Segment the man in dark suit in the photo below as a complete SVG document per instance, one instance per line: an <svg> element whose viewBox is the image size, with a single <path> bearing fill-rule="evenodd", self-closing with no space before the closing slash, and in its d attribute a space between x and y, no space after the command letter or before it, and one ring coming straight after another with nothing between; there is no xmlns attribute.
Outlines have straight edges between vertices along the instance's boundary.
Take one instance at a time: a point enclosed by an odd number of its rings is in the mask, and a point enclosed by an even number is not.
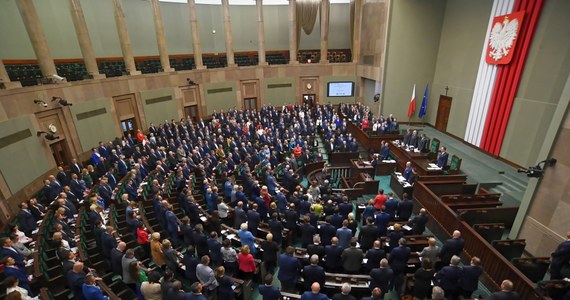
<svg viewBox="0 0 570 300"><path fill-rule="evenodd" d="M254 203L252 209L248 210L247 214L247 218L248 230L249 231L253 233L256 233L258 228L261 221L261 218L259 213L257 210L259 206L257 203Z"/></svg>
<svg viewBox="0 0 570 300"><path fill-rule="evenodd" d="M412 234L421 235L424 233L426 225L429 219L427 215L427 212L425 208L421 208L419 214L416 216L411 220L410 219L410 224L412 228L411 232Z"/></svg>
<svg viewBox="0 0 570 300"><path fill-rule="evenodd" d="M308 245L312 242L313 238L313 237L316 233L316 230L314 226L310 224L310 217L306 215L304 216L303 217L303 224L300 225L301 237L301 243L303 248L307 248Z"/></svg>
<svg viewBox="0 0 570 300"><path fill-rule="evenodd" d="M318 230L321 240L322 245L326 247L327 246L331 244L331 239L335 236L336 232L336 228L331 224L330 223L330 216L325 217L326 222L322 224L320 224L320 228Z"/></svg>
<svg viewBox="0 0 570 300"><path fill-rule="evenodd" d="M356 247L357 244L356 239L352 238L349 248L344 249L341 255L342 262L344 271L350 274L358 274L362 266L362 261L364 257L364 254L362 250Z"/></svg>
<svg viewBox="0 0 570 300"><path fill-rule="evenodd" d="M303 269L303 275L302 273L305 288L308 290L312 284L312 283L317 282L321 285L324 286L326 279L324 268L318 265L319 259L318 255L312 255L310 258L310 265L305 266Z"/></svg>
<svg viewBox="0 0 570 300"><path fill-rule="evenodd" d="M388 259L382 259L379 264L379 268L372 269L369 275L370 275L371 279L369 287L372 291L378 287L381 291L381 299L388 291L392 289L394 278L394 274L393 270L389 268Z"/></svg>
<svg viewBox="0 0 570 300"><path fill-rule="evenodd" d="M28 235L31 235L31 232L38 228L37 222L32 213L28 208L28 204L26 202L22 202L19 206L20 207L20 211L18 215L18 219L20 223L20 226L23 232L24 232Z"/></svg>
<svg viewBox="0 0 570 300"><path fill-rule="evenodd" d="M519 296L517 292L513 291L513 285L512 281L508 280L504 280L501 284L501 290L493 293L490 297L489 299L492 300L518 300Z"/></svg>
<svg viewBox="0 0 570 300"><path fill-rule="evenodd" d="M71 174L73 174L80 175L83 167L77 162L77 159L73 158L70 164L70 170Z"/></svg>
<svg viewBox="0 0 570 300"><path fill-rule="evenodd" d="M79 179L78 175L72 172L70 184L71 191L75 194L78 199L83 199L86 188L86 186Z"/></svg>
<svg viewBox="0 0 570 300"><path fill-rule="evenodd" d="M325 250L325 246L322 245L320 235L317 234L313 236L313 243L308 245L307 248L307 253L309 256L316 255L320 258L324 258L326 254ZM320 265L325 265L322 263L320 263Z"/></svg>
<svg viewBox="0 0 570 300"><path fill-rule="evenodd" d="M365 267L366 271L369 272L373 269L379 265L380 261L384 258L386 258L386 254L384 250L381 249L381 241L379 240L375 240L377 241L374 241L373 247L366 252L365 257L367 260Z"/></svg>
<svg viewBox="0 0 570 300"><path fill-rule="evenodd" d="M307 291L302 294L300 299L303 300L329 300L329 299L325 294L321 293L320 292L320 284L315 282L311 286L311 291Z"/></svg>
<svg viewBox="0 0 570 300"><path fill-rule="evenodd" d="M294 252L294 248L290 246L286 248L286 253L281 254L279 257L279 262L280 270L279 268L278 278L281 283L282 291L295 293L295 287L301 266L300 262L297 258L293 256Z"/></svg>
<svg viewBox="0 0 570 300"><path fill-rule="evenodd" d="M176 216L173 211L173 207L170 203L167 207L167 211L165 212L166 224L166 229L171 239L171 241L174 247L177 247L180 243L179 237L178 234L179 230L178 229L178 220Z"/></svg>
<svg viewBox="0 0 570 300"><path fill-rule="evenodd" d="M461 237L461 231L455 230L452 235L452 238L445 241L440 251L439 255L442 265L444 266L448 264L453 256L460 256L464 246L464 241Z"/></svg>
<svg viewBox="0 0 570 300"><path fill-rule="evenodd" d="M294 240L297 235L298 230L297 229L297 220L299 219L299 215L296 209L295 208L295 204L291 203L285 213L285 226L290 232L291 236Z"/></svg>
<svg viewBox="0 0 570 300"><path fill-rule="evenodd" d="M44 206L38 203L36 198L31 198L29 201L28 208L34 217L35 221L41 220L45 214L46 210Z"/></svg>
<svg viewBox="0 0 570 300"><path fill-rule="evenodd" d="M404 193L403 196L403 200L399 203L396 212L398 222L399 221L407 222L411 216L413 209L413 202L409 197L408 193Z"/></svg>
<svg viewBox="0 0 570 300"><path fill-rule="evenodd" d="M378 235L378 231L377 227L373 223L374 220L371 218L367 218L366 221L366 225L362 227L361 228L358 239L361 249L365 252L369 250L372 246L375 240L377 239Z"/></svg>
<svg viewBox="0 0 570 300"><path fill-rule="evenodd" d="M388 260L391 267L394 272L394 288L398 294L400 294L402 283L403 283L408 260L411 252L410 248L406 246L406 238L402 238L398 241L399 246L391 250Z"/></svg>
<svg viewBox="0 0 570 300"><path fill-rule="evenodd" d="M268 224L270 231L273 236L273 240L281 247L283 239L283 224L280 219L279 221L279 216L277 212L273 212L271 218L268 223Z"/></svg>
<svg viewBox="0 0 570 300"><path fill-rule="evenodd" d="M567 239L559 245L551 255L550 276L551 280L562 279L560 272L561 268L565 265L569 264L570 258L570 230L567 233Z"/></svg>
<svg viewBox="0 0 570 300"><path fill-rule="evenodd" d="M374 288L372 291L371 296L369 297L364 297L360 300L379 300L383 299L382 292L380 288Z"/></svg>
<svg viewBox="0 0 570 300"><path fill-rule="evenodd" d="M56 174L56 178L59 183L63 186L69 184L69 179L67 174L64 170L63 167L58 167L58 173Z"/></svg>
<svg viewBox="0 0 570 300"><path fill-rule="evenodd" d="M422 152L425 152L427 149L428 144L428 140L425 134L423 132L420 136L420 140L419 138L417 149L418 149Z"/></svg>
<svg viewBox="0 0 570 300"><path fill-rule="evenodd" d="M25 271L25 268L22 268L16 265L16 260L12 257L8 256L0 260L5 267L3 271L3 278L8 278L6 277L12 276L16 277L19 281L18 286L27 290L31 293L31 290L29 284L28 276Z"/></svg>
<svg viewBox="0 0 570 300"><path fill-rule="evenodd" d="M338 244L338 238L334 236L331 240L331 245L325 246L326 260L326 266L327 272L337 273L342 272L342 261L341 257L343 249Z"/></svg>
<svg viewBox="0 0 570 300"><path fill-rule="evenodd" d="M444 267L438 272L436 273L435 278L438 282L437 286L439 286L444 290L447 297L451 299L455 299L458 297L459 289L459 279L462 277L463 273L462 269L458 266L461 260L458 256L453 255L451 259L449 265Z"/></svg>
<svg viewBox="0 0 570 300"><path fill-rule="evenodd" d="M264 285L259 285L258 288L259 293L262 297L262 300L268 300L281 299L282 297L281 292L276 288L272 285L273 281L273 275L269 274L267 274L264 279Z"/></svg>
<svg viewBox="0 0 570 300"><path fill-rule="evenodd" d="M2 247L0 250L0 256L5 257L10 257L14 259L15 261L15 265L16 265L20 268L25 268L25 266L26 262L25 257L15 250L12 246L12 240L8 237L4 237L0 239L0 244Z"/></svg>
<svg viewBox="0 0 570 300"><path fill-rule="evenodd" d="M340 293L336 293L332 298L332 300L356 300L356 298L354 296L350 295L351 289L351 287L349 283L346 282L342 284Z"/></svg>
<svg viewBox="0 0 570 300"><path fill-rule="evenodd" d="M113 227L111 226L107 226L105 232L101 235L102 251L103 255L107 264L107 268L110 269L112 268L111 261L111 253L112 249L117 247L117 241L113 235L115 231Z"/></svg>
<svg viewBox="0 0 570 300"><path fill-rule="evenodd" d="M82 262L76 262L74 265L72 271L68 272L66 276L68 285L74 296L74 299L81 300L85 299L83 295L82 288L86 275L82 268L84 267Z"/></svg>
<svg viewBox="0 0 570 300"><path fill-rule="evenodd" d="M462 276L459 280L459 287L461 292L461 296L465 299L470 299L473 293L478 287L479 278L484 271L480 265L480 258L473 256L469 266L464 266Z"/></svg>
<svg viewBox="0 0 570 300"><path fill-rule="evenodd" d="M186 279L188 279L190 283L194 283L198 281L196 274L196 268L199 263L199 262L195 255L195 250L194 246L190 245L189 245L186 252L183 257L183 263L185 266L185 275Z"/></svg>
<svg viewBox="0 0 570 300"><path fill-rule="evenodd" d="M378 237L382 237L387 235L387 229L388 225L391 220L391 218L390 214L385 211L384 212L385 208L383 205L382 208L381 212L375 215L375 220L374 224L377 226L378 232Z"/></svg>
<svg viewBox="0 0 570 300"><path fill-rule="evenodd" d="M126 247L126 243L122 242L121 242L119 243L118 243L117 247L112 249L110 253L111 261L111 266L114 274L122 276L122 260Z"/></svg>
<svg viewBox="0 0 570 300"><path fill-rule="evenodd" d="M440 153L438 155L437 159L437 163L436 163L438 167L442 168L447 165L447 163L449 155L446 151L446 147L444 146L443 145L440 149Z"/></svg>
<svg viewBox="0 0 570 300"><path fill-rule="evenodd" d="M413 148L417 148L418 144L419 138L417 134L417 130L413 130L412 135L410 137L408 145L415 147Z"/></svg>
<svg viewBox="0 0 570 300"><path fill-rule="evenodd" d="M247 214L246 213L243 209L243 202L239 201L241 202L238 202L236 207L234 211L234 227L235 229L239 229L242 223L246 223L248 218Z"/></svg>
<svg viewBox="0 0 570 300"><path fill-rule="evenodd" d="M412 164L409 160L407 163L406 161L406 166L402 175L406 181L409 181L410 177L412 173Z"/></svg>

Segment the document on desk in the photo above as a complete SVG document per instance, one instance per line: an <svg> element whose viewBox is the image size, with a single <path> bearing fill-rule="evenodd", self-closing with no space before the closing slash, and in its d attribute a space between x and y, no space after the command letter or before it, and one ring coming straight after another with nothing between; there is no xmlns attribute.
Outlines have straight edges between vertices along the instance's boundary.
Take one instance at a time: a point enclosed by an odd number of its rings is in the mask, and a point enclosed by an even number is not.
<svg viewBox="0 0 570 300"><path fill-rule="evenodd" d="M405 224L407 225L403 225L402 228L408 231L410 231L412 229L409 225Z"/></svg>

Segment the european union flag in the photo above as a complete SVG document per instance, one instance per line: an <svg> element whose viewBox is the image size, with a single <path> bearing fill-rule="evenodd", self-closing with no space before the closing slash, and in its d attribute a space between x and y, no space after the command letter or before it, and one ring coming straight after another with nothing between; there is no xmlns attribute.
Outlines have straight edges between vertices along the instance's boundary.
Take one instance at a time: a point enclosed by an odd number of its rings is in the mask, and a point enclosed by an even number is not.
<svg viewBox="0 0 570 300"><path fill-rule="evenodd" d="M428 84L426 84L426 86L420 110L418 114L418 117L421 118L426 114L427 110L428 92Z"/></svg>

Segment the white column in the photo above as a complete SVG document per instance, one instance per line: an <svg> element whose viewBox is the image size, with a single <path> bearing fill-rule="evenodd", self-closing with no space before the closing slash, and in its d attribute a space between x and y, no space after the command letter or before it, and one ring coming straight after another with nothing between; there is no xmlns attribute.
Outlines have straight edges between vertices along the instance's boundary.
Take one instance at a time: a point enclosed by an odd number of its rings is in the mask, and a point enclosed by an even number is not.
<svg viewBox="0 0 570 300"><path fill-rule="evenodd" d="M258 27L258 64L261 65L266 65L265 44L264 24L263 13L263 0L258 0L256 1L257 11L257 15L258 23L257 21Z"/></svg>
<svg viewBox="0 0 570 300"><path fill-rule="evenodd" d="M190 20L192 33L192 37L194 54L194 61L197 69L205 69L202 58L201 45L200 36L196 11L196 7L195 0L188 0L189 11L190 15Z"/></svg>
<svg viewBox="0 0 570 300"><path fill-rule="evenodd" d="M151 0L151 2L153 13L153 17L157 42L160 58L162 68L164 72L171 72L175 70L170 66L166 40L165 38L163 22L161 13L160 8L159 0Z"/></svg>
<svg viewBox="0 0 570 300"><path fill-rule="evenodd" d="M21 83L18 81L10 81L10 79L4 65L3 61L0 58L0 81L4 86L4 88L9 89L21 87Z"/></svg>
<svg viewBox="0 0 570 300"><path fill-rule="evenodd" d="M133 54L131 42L129 37L126 23L122 6L121 0L113 0L114 3L115 19L116 24L124 60L126 71L131 75L139 75L142 73L136 70L136 67Z"/></svg>
<svg viewBox="0 0 570 300"><path fill-rule="evenodd" d="M296 12L296 0L289 0L289 17L290 21L289 28L290 33L289 38L289 44L290 64L298 64L297 55L297 35Z"/></svg>
<svg viewBox="0 0 570 300"><path fill-rule="evenodd" d="M87 71L94 79L101 78L105 78L105 74L100 74L99 71L94 53L87 26L81 5L80 0L69 0L70 5L70 9L73 22L77 37L84 61Z"/></svg>
<svg viewBox="0 0 570 300"><path fill-rule="evenodd" d="M328 63L328 42L329 20L329 14L330 4L329 0L321 0L320 13L321 36L320 45L320 63Z"/></svg>
<svg viewBox="0 0 570 300"><path fill-rule="evenodd" d="M222 0L222 4L224 24L225 37L226 51L226 55L227 59L228 67L232 67L235 66L235 62L233 46L233 38L232 33L230 16L229 9L229 0Z"/></svg>
<svg viewBox="0 0 570 300"><path fill-rule="evenodd" d="M51 75L57 75L55 64L50 51L39 19L34 5L32 0L18 0L16 2L31 42L38 61L39 66L44 77L47 77Z"/></svg>

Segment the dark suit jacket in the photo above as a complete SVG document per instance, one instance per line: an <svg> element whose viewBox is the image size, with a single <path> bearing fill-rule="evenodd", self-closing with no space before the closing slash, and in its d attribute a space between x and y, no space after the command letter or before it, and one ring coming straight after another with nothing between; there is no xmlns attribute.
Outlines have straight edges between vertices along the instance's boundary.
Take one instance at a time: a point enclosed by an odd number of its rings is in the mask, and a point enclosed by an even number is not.
<svg viewBox="0 0 570 300"><path fill-rule="evenodd" d="M30 232L34 230L38 227L35 219L30 210L20 210L19 215L19 220L22 230L26 232Z"/></svg>
<svg viewBox="0 0 570 300"><path fill-rule="evenodd" d="M380 268L374 268L370 273L371 280L369 287L371 291L376 287L380 288L383 294L389 291L389 286L391 286L394 276L394 271L389 268L384 269Z"/></svg>
<svg viewBox="0 0 570 300"><path fill-rule="evenodd" d="M459 287L464 290L467 291L473 291L477 290L478 286L479 277L480 277L483 271L483 269L479 266L472 266L471 265L463 267L463 271L462 276L459 281Z"/></svg>
<svg viewBox="0 0 570 300"><path fill-rule="evenodd" d="M455 255L459 256L461 253L463 249L464 245L464 240L461 238L456 239L452 238L445 241L440 251L439 256L443 265L447 265L450 261L452 256Z"/></svg>
<svg viewBox="0 0 570 300"><path fill-rule="evenodd" d="M398 274L404 272L407 266L407 262L409 258L410 254L411 251L409 247L404 247L400 246L395 248L390 252L390 254L388 260L389 264L394 272Z"/></svg>
<svg viewBox="0 0 570 300"><path fill-rule="evenodd" d="M166 262L166 266L171 270L174 272L176 272L178 265L178 259L176 253L176 251L171 246L171 248L164 250L164 255Z"/></svg>
<svg viewBox="0 0 570 300"><path fill-rule="evenodd" d="M570 259L570 240L567 240L558 245L558 246L552 254L552 263L551 263L553 267L558 267L558 268L567 263Z"/></svg>
<svg viewBox="0 0 570 300"><path fill-rule="evenodd" d="M362 260L364 255L361 249L353 247L345 249L341 255L341 257L343 264L343 269L348 273L356 273L361 269L362 265Z"/></svg>
<svg viewBox="0 0 570 300"><path fill-rule="evenodd" d="M447 152L440 152L437 159L437 166L439 166L441 168L448 164L447 163L449 155Z"/></svg>
<svg viewBox="0 0 570 300"><path fill-rule="evenodd" d="M307 289L309 289L312 284L312 283L317 282L322 286L324 286L326 279L325 272L323 268L321 266L317 265L308 265L303 268L303 274L304 284Z"/></svg>
<svg viewBox="0 0 570 300"><path fill-rule="evenodd" d="M327 246L331 244L331 239L335 236L336 232L336 228L332 225L328 223L324 223L326 224L321 224L319 229L318 229L321 239L322 244L323 246Z"/></svg>
<svg viewBox="0 0 570 300"><path fill-rule="evenodd" d="M281 299L281 293L278 289L273 286L259 285L258 290L260 295L262 295L262 300L274 300Z"/></svg>
<svg viewBox="0 0 570 300"><path fill-rule="evenodd" d="M435 278L439 281L438 285L446 291L457 291L459 288L459 280L462 276L463 272L459 266L453 266L449 265L444 267L438 272L436 274Z"/></svg>
<svg viewBox="0 0 570 300"><path fill-rule="evenodd" d="M344 295L341 293L336 293L332 298L332 300L355 300L357 299L353 296L349 294L350 295Z"/></svg>
<svg viewBox="0 0 570 300"><path fill-rule="evenodd" d="M425 230L426 225L429 219L428 216L424 215L417 215L410 221L412 226L412 233L415 234L423 234Z"/></svg>
<svg viewBox="0 0 570 300"><path fill-rule="evenodd" d="M405 199L399 203L397 210L398 220L404 221L408 221L411 216L413 209L413 203L410 199Z"/></svg>
<svg viewBox="0 0 570 300"><path fill-rule="evenodd" d="M365 251L371 248L372 248L374 242L377 238L378 231L377 226L373 225L368 225L361 227L358 240L363 251Z"/></svg>
<svg viewBox="0 0 570 300"><path fill-rule="evenodd" d="M309 256L309 257L313 255L318 255L319 259L320 259L324 258L326 254L325 250L325 246L324 246L321 244L316 244L312 243L314 244L309 244L307 247L307 253Z"/></svg>
<svg viewBox="0 0 570 300"><path fill-rule="evenodd" d="M519 294L513 291L508 292L500 291L499 291L494 293L490 296L489 300L516 300L520 299Z"/></svg>
<svg viewBox="0 0 570 300"><path fill-rule="evenodd" d="M166 228L169 234L173 235L178 234L178 221L176 216L172 211L168 211L165 213L166 217Z"/></svg>
<svg viewBox="0 0 570 300"><path fill-rule="evenodd" d="M196 268L199 263L196 257L194 256L189 255L187 251L183 258L183 262L186 267L185 272L185 276L190 282L191 283L197 282L198 280L196 274Z"/></svg>
<svg viewBox="0 0 570 300"><path fill-rule="evenodd" d="M366 253L364 258L368 259L365 266L368 270L371 270L378 267L381 259L386 258L386 254L384 250L380 249L370 248Z"/></svg>
<svg viewBox="0 0 570 300"><path fill-rule="evenodd" d="M111 253L112 249L117 247L117 242L115 238L111 235L106 232L102 234L101 243L102 241L102 249L103 255L107 258L111 259Z"/></svg>
<svg viewBox="0 0 570 300"><path fill-rule="evenodd" d="M299 275L299 271L301 267L299 260L295 257L285 254L281 254L278 260L280 268L279 267L278 279L282 282L292 283L296 283Z"/></svg>
<svg viewBox="0 0 570 300"><path fill-rule="evenodd" d="M301 241L303 246L305 247L313 241L313 235L317 233L316 232L315 227L308 223L304 223L300 225L301 237Z"/></svg>
<svg viewBox="0 0 570 300"><path fill-rule="evenodd" d="M14 249L14 251L11 250L3 247L1 248L0 249L0 256L5 257L12 257L15 261L17 266L21 268L23 268L25 267L24 263L25 257L23 256Z"/></svg>
<svg viewBox="0 0 570 300"><path fill-rule="evenodd" d="M113 272L117 275L121 275L122 277L122 270L123 272L122 265L122 258L124 254L116 248L113 248L110 253L111 259L111 264Z"/></svg>
<svg viewBox="0 0 570 300"><path fill-rule="evenodd" d="M19 279L19 286L28 290L30 290L30 288L28 282L28 276L22 268L6 267L3 272L4 272L3 277L5 278L9 276L13 276Z"/></svg>
<svg viewBox="0 0 570 300"><path fill-rule="evenodd" d="M68 272L66 278L67 276L67 282L70 289L73 292L75 300L81 300L85 299L83 295L82 288L86 274L83 272L78 273L72 272Z"/></svg>
<svg viewBox="0 0 570 300"><path fill-rule="evenodd" d="M339 246L337 246L329 245L325 247L327 271L331 272L330 268L337 268L341 266L342 264L341 256L343 249Z"/></svg>

